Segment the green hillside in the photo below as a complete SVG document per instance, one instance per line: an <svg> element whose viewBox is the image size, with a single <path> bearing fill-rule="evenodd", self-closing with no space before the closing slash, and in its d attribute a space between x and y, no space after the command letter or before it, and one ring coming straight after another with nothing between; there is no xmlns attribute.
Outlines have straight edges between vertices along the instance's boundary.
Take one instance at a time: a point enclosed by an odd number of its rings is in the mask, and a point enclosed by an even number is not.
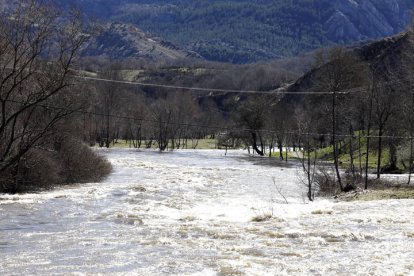
<svg viewBox="0 0 414 276"><path fill-rule="evenodd" d="M267 3L247 1L197 1L197 4L181 4L156 8L131 10L127 14L121 13L116 20L133 22L142 28L180 45L190 47L208 60L228 61L236 63L244 63L255 60L294 55L299 52L309 50L330 43L324 36L322 25L332 13L332 8L323 8L326 2L306 1L292 1L278 0Z"/></svg>

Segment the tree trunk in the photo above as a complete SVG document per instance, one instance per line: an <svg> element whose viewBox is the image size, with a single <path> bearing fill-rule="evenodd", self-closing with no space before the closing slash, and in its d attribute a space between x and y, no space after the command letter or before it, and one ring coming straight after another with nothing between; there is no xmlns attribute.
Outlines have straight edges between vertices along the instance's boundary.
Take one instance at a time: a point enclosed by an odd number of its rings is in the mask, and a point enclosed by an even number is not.
<svg viewBox="0 0 414 276"><path fill-rule="evenodd" d="M288 147L286 147L285 160L286 164L288 161Z"/></svg>
<svg viewBox="0 0 414 276"><path fill-rule="evenodd" d="M394 139L390 139L389 144L390 155L389 164L390 162L389 166L391 171L395 171L398 170L397 161L398 161L397 152L396 143Z"/></svg>
<svg viewBox="0 0 414 276"><path fill-rule="evenodd" d="M355 173L354 158L353 138L353 128L351 124L350 129L350 136L349 140L350 152L350 167L353 177L355 177Z"/></svg>
<svg viewBox="0 0 414 276"><path fill-rule="evenodd" d="M379 129L378 147L378 151L377 168L377 179L380 179L381 173L381 167L382 149L382 140L383 130L383 126L384 125L380 124Z"/></svg>
<svg viewBox="0 0 414 276"><path fill-rule="evenodd" d="M362 174L362 154L361 149L362 145L361 138L361 130L359 130L358 135L358 147L359 163L359 169L361 176Z"/></svg>
<svg viewBox="0 0 414 276"><path fill-rule="evenodd" d="M255 152L261 156L264 156L264 152L258 148L257 143L257 134L255 132L251 132L252 138L253 148Z"/></svg>
<svg viewBox="0 0 414 276"><path fill-rule="evenodd" d="M311 172L311 168L310 147L310 142L309 135L307 135L307 171L308 189L308 199L311 201L313 201L312 192L312 187Z"/></svg>
<svg viewBox="0 0 414 276"><path fill-rule="evenodd" d="M262 157L263 156L267 153L266 152L265 143L264 143L262 135L261 136L259 132L259 134L260 146L263 153Z"/></svg>
<svg viewBox="0 0 414 276"><path fill-rule="evenodd" d="M342 184L341 177L339 169L339 159L337 146L336 137L336 94L334 91L332 99L332 137L333 147L334 161L335 169L338 181L339 186L341 191L345 190L344 189Z"/></svg>
<svg viewBox="0 0 414 276"><path fill-rule="evenodd" d="M367 132L366 151L365 171L365 185L364 189L367 190L368 188L368 172L369 160L370 140L370 135L371 127L373 102L374 86L371 89L370 103L369 110L368 120L367 127Z"/></svg>
<svg viewBox="0 0 414 276"><path fill-rule="evenodd" d="M410 152L409 169L409 175L407 185L410 185L411 183L412 166L413 162L413 134L411 131L410 136Z"/></svg>
<svg viewBox="0 0 414 276"><path fill-rule="evenodd" d="M108 148L110 147L110 133L109 135L110 127L110 122L109 115L107 115L106 118L106 136L105 147Z"/></svg>
<svg viewBox="0 0 414 276"><path fill-rule="evenodd" d="M273 144L269 145L269 152L268 157L271 158L272 156L272 152L273 146L271 145Z"/></svg>
<svg viewBox="0 0 414 276"><path fill-rule="evenodd" d="M137 144L138 148L141 148L142 140L142 136L141 125L138 129L137 140Z"/></svg>
<svg viewBox="0 0 414 276"><path fill-rule="evenodd" d="M283 151L283 146L282 142L279 141L278 144L280 159L281 160L283 161L284 160Z"/></svg>

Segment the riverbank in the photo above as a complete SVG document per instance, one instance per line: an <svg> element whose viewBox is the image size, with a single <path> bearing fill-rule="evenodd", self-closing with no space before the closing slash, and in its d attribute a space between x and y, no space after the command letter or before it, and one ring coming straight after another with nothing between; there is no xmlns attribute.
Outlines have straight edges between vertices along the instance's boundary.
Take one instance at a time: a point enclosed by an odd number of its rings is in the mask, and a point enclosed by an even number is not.
<svg viewBox="0 0 414 276"><path fill-rule="evenodd" d="M364 190L360 188L353 191L346 193L342 193L335 196L334 199L341 201L373 201L380 200L403 199L414 199L414 187L410 186L396 186L392 187L373 189Z"/></svg>

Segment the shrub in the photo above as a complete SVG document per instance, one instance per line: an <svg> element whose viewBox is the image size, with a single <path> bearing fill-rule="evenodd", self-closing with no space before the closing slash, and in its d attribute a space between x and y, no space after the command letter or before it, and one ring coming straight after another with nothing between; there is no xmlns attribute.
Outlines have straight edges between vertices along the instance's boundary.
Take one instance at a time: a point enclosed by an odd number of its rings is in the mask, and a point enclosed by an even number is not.
<svg viewBox="0 0 414 276"><path fill-rule="evenodd" d="M329 168L326 166L320 166L315 173L314 181L317 187L318 193L320 195L325 196L329 196L333 195L337 192L338 186L338 185L335 180L334 173L333 171L329 171Z"/></svg>
<svg viewBox="0 0 414 276"><path fill-rule="evenodd" d="M39 188L49 188L56 184L61 184L64 180L60 177L61 165L56 158L58 153L44 150L34 149L20 162L19 175L21 179L20 190L24 191Z"/></svg>
<svg viewBox="0 0 414 276"><path fill-rule="evenodd" d="M87 146L76 140L70 140L63 143L60 150L60 157L63 169L61 173L66 183L75 183L98 182L111 172L112 168L111 164Z"/></svg>
<svg viewBox="0 0 414 276"><path fill-rule="evenodd" d="M17 193L51 188L56 185L75 183L98 182L111 172L112 168L110 163L87 146L83 144L78 140L72 139L65 139L54 145L55 149L39 148L34 148L21 158L20 162L15 166L8 169L0 174L0 192L11 193Z"/></svg>
<svg viewBox="0 0 414 276"><path fill-rule="evenodd" d="M41 189L50 187L54 184L58 184L62 182L62 179L59 174L60 170L60 164L56 160L56 153L43 150L33 149L24 156L16 166L9 168L0 175L1 192L11 193L15 193Z"/></svg>

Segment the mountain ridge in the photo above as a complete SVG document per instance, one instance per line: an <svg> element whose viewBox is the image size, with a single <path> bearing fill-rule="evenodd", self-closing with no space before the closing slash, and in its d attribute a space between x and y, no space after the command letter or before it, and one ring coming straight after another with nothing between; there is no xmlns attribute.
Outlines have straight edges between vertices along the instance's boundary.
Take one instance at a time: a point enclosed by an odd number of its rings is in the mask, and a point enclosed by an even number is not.
<svg viewBox="0 0 414 276"><path fill-rule="evenodd" d="M284 57L289 57L318 48L339 44L348 45L356 42L394 35L404 30L410 20L414 0L294 0L290 1L280 0L258 0L254 1L242 0L215 0L211 1L169 0L121 0L116 2L108 0L57 0L61 4L70 5L75 4L82 8L88 16L100 18L104 22L116 22L135 25L144 32L168 41L189 52L196 52L207 60L236 63L247 63Z"/></svg>

